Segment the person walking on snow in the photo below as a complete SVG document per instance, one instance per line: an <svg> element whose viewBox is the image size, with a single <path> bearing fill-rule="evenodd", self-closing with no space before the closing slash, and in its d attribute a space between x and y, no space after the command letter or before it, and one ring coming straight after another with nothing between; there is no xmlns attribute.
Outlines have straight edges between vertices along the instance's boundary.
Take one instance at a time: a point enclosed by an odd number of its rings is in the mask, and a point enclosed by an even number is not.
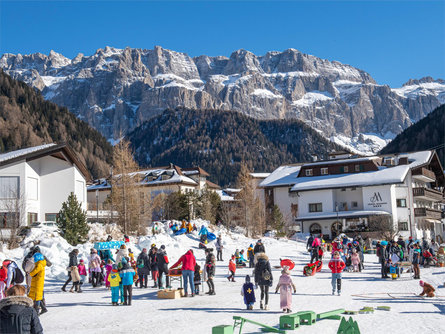
<svg viewBox="0 0 445 334"><path fill-rule="evenodd" d="M254 287L250 280L250 276L246 274L245 282L243 285L241 290L241 294L244 298L244 302L248 310L253 310L253 306L256 300L255 297Z"/></svg>
<svg viewBox="0 0 445 334"><path fill-rule="evenodd" d="M235 282L235 278L234 280L236 270L235 257L235 255L232 255L231 259L229 261L229 265L228 267L230 274L227 278L229 281Z"/></svg>
<svg viewBox="0 0 445 334"><path fill-rule="evenodd" d="M221 235L218 235L215 246L216 246L217 254L217 261L223 261L222 256L222 251L223 247Z"/></svg>
<svg viewBox="0 0 445 334"><path fill-rule="evenodd" d="M34 256L35 268L30 272L31 280L31 285L30 290L28 295L34 302L34 307L38 315L41 306L41 302L43 298L43 291L44 287L45 273L46 261L41 253L35 253Z"/></svg>
<svg viewBox="0 0 445 334"><path fill-rule="evenodd" d="M165 245L161 245L160 249L157 252L157 254L156 259L159 273L158 284L159 289L163 289L163 276L165 275L166 286L167 288L171 288L170 284L170 280L168 274L168 266L169 262L165 248Z"/></svg>
<svg viewBox="0 0 445 334"><path fill-rule="evenodd" d="M273 286L273 279L272 272L269 260L265 253L256 253L255 257L256 259L256 263L254 271L255 279L255 283L260 287L261 295L260 305L260 309L268 310L269 291L269 287ZM265 302L263 305L263 300Z"/></svg>
<svg viewBox="0 0 445 334"><path fill-rule="evenodd" d="M112 264L112 269L107 279L108 282L111 290L111 293L112 305L115 306L119 305L119 289L121 281L121 280L120 276L118 272L118 268L116 264Z"/></svg>
<svg viewBox="0 0 445 334"><path fill-rule="evenodd" d="M122 265L122 269L120 270L119 275L121 277L123 289L123 293L124 301L123 305L129 305L130 307L132 300L132 286L134 282L135 272L130 266L126 257L121 260Z"/></svg>
<svg viewBox="0 0 445 334"><path fill-rule="evenodd" d="M214 295L215 295L215 290L214 279L216 268L215 262L215 257L213 253L212 254L213 249L211 248L206 248L205 251L206 256L205 265L205 269L207 278L206 278L208 286L209 286L209 291L205 294Z"/></svg>
<svg viewBox="0 0 445 334"><path fill-rule="evenodd" d="M101 260L97 253L96 249L92 248L90 254L88 258L89 263L88 264L92 278L92 285L94 289L99 283L99 277L101 270Z"/></svg>
<svg viewBox="0 0 445 334"><path fill-rule="evenodd" d="M250 244L250 245L247 251L247 255L249 262L249 268L254 268L254 253L253 244Z"/></svg>
<svg viewBox="0 0 445 334"><path fill-rule="evenodd" d="M283 309L283 312L291 313L292 301L292 288L295 294L296 292L296 288L290 276L289 266L284 266L281 272L282 274L277 285L275 293L278 293L278 290L280 290L280 308Z"/></svg>
<svg viewBox="0 0 445 334"><path fill-rule="evenodd" d="M66 292L66 287L72 279L71 276L70 272L70 268L74 267L75 265L76 267L78 266L78 262L77 257L79 253L79 250L77 249L73 249L69 254L68 274L68 278L64 284L61 289L62 291Z"/></svg>
<svg viewBox="0 0 445 334"><path fill-rule="evenodd" d="M351 262L353 267L353 271L355 272L359 272L360 266L360 259L359 255L356 250L357 249L353 249L352 252L351 258Z"/></svg>
<svg viewBox="0 0 445 334"><path fill-rule="evenodd" d="M150 273L150 260L147 254L147 249L143 248L142 252L139 255L137 259L137 269L139 278L140 288L144 287L147 288L148 282L148 276Z"/></svg>
<svg viewBox="0 0 445 334"><path fill-rule="evenodd" d="M258 240L254 248L254 254L262 253L266 253L265 248L261 240L262 239Z"/></svg>
<svg viewBox="0 0 445 334"><path fill-rule="evenodd" d="M341 293L341 288L342 272L346 266L342 259L341 260L340 255L338 251L335 251L333 257L330 261L328 265L332 272L331 280L332 288L332 295L336 294L335 293L335 289L337 288L337 292L340 297Z"/></svg>
<svg viewBox="0 0 445 334"><path fill-rule="evenodd" d="M191 295L189 296L194 297L195 293L194 286L194 272L196 263L196 259L193 253L193 250L189 249L184 255L183 254L177 262L170 267L170 270L175 268L182 264L182 273L184 284L184 290L185 296L188 296L188 284L190 285Z"/></svg>

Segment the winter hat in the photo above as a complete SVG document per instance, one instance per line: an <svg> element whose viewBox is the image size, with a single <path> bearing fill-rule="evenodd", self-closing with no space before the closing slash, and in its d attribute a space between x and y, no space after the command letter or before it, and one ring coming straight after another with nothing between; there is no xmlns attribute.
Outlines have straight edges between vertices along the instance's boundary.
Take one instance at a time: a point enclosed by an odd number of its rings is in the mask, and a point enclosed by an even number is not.
<svg viewBox="0 0 445 334"><path fill-rule="evenodd" d="M161 249L165 250L165 245L161 245L160 249Z"/></svg>
<svg viewBox="0 0 445 334"><path fill-rule="evenodd" d="M251 245L248 247L253 248L253 244L249 244Z"/></svg>
<svg viewBox="0 0 445 334"><path fill-rule="evenodd" d="M284 266L281 272L283 274L285 274L290 275L289 266Z"/></svg>
<svg viewBox="0 0 445 334"><path fill-rule="evenodd" d="M32 251L35 255L35 253L40 253L40 247L38 246L34 246L32 250Z"/></svg>
<svg viewBox="0 0 445 334"><path fill-rule="evenodd" d="M124 256L121 261L122 264L127 264L128 261L127 260Z"/></svg>
<svg viewBox="0 0 445 334"><path fill-rule="evenodd" d="M35 253L34 256L34 262L38 262L39 261L44 260L44 256L40 253Z"/></svg>
<svg viewBox="0 0 445 334"><path fill-rule="evenodd" d="M112 270L113 272L117 272L118 270L118 265L117 264L113 264L112 266Z"/></svg>
<svg viewBox="0 0 445 334"><path fill-rule="evenodd" d="M421 280L419 281L419 285L423 287L424 286L424 282L425 281Z"/></svg>
<svg viewBox="0 0 445 334"><path fill-rule="evenodd" d="M246 275L245 280L246 283L250 283L250 276L248 275Z"/></svg>

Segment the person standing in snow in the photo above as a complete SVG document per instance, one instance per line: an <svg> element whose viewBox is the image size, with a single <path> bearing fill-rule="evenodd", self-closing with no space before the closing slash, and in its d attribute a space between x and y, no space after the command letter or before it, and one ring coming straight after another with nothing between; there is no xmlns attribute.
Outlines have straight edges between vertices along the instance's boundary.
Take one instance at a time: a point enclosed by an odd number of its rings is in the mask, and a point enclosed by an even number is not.
<svg viewBox="0 0 445 334"><path fill-rule="evenodd" d="M166 286L167 288L171 288L170 283L170 279L168 275L168 266L169 262L165 248L165 245L161 245L161 246L157 253L156 259L159 273L158 284L159 289L163 289L163 276L165 275Z"/></svg>
<svg viewBox="0 0 445 334"><path fill-rule="evenodd" d="M311 251L312 245L314 238L314 237L311 233L307 241L306 248L309 251Z"/></svg>
<svg viewBox="0 0 445 334"><path fill-rule="evenodd" d="M87 275L85 264L83 259L80 259L78 266L77 265L80 277L79 287L78 292L82 292L81 287L84 283Z"/></svg>
<svg viewBox="0 0 445 334"><path fill-rule="evenodd" d="M418 244L413 244L412 258L412 262L414 274L414 279L420 279L420 267L419 267L421 256L421 252L420 248Z"/></svg>
<svg viewBox="0 0 445 334"><path fill-rule="evenodd" d="M25 287L21 285L16 285L9 288L6 293L7 294L6 298L0 300L0 333L11 334L16 333L43 334L43 330L37 313L33 306L33 301L25 295L26 291Z"/></svg>
<svg viewBox="0 0 445 334"><path fill-rule="evenodd" d="M250 280L250 276L246 274L245 282L243 285L241 290L241 294L244 298L244 302L248 310L253 310L253 306L256 300L255 297L254 287Z"/></svg>
<svg viewBox="0 0 445 334"><path fill-rule="evenodd" d="M218 235L217 239L215 244L217 252L217 261L223 261L222 256L222 251L223 247L221 235Z"/></svg>
<svg viewBox="0 0 445 334"><path fill-rule="evenodd" d="M139 255L137 259L137 269L139 278L140 288L144 288L143 287L147 288L148 282L148 276L150 273L150 260L147 254L147 249L143 248L142 252Z"/></svg>
<svg viewBox="0 0 445 334"><path fill-rule="evenodd" d="M92 285L94 289L99 283L99 277L101 270L101 260L97 253L97 251L93 247L88 258L89 264L88 264L92 278Z"/></svg>
<svg viewBox="0 0 445 334"><path fill-rule="evenodd" d="M23 282L24 278L16 262L8 259L7 259L3 261L3 266L7 268L7 272L6 289L15 284L19 284Z"/></svg>
<svg viewBox="0 0 445 334"><path fill-rule="evenodd" d="M194 272L196 263L196 259L193 253L193 250L189 249L184 255L183 254L177 262L170 267L171 270L177 267L182 263L182 273L184 284L184 288L185 296L189 295L188 294L188 284L190 285L191 297L194 297L195 293L194 286Z"/></svg>
<svg viewBox="0 0 445 334"><path fill-rule="evenodd" d="M123 293L124 301L123 305L131 305L132 299L132 286L134 282L135 272L130 266L128 261L126 257L121 260L122 265L122 269L120 270L119 274L121 278L123 287Z"/></svg>
<svg viewBox="0 0 445 334"><path fill-rule="evenodd" d="M263 253L255 253L256 263L254 271L255 277L255 283L260 287L261 295L260 305L260 309L268 310L269 291L269 287L273 286L273 279L272 272L269 260L266 254L262 252ZM265 302L263 305L263 300Z"/></svg>
<svg viewBox="0 0 445 334"><path fill-rule="evenodd" d="M2 265L2 262L4 261L0 261L0 300L4 298L5 296L6 288L7 272L7 268Z"/></svg>
<svg viewBox="0 0 445 334"><path fill-rule="evenodd" d="M35 265L34 269L30 272L31 280L31 285L30 290L28 295L34 302L34 307L38 315L41 306L41 302L43 298L43 291L44 287L45 273L46 261L41 253L34 253L34 261Z"/></svg>
<svg viewBox="0 0 445 334"><path fill-rule="evenodd" d="M322 241L318 238L314 238L312 243L311 257L310 263L314 263L314 259L316 261L319 261L319 253L321 242Z"/></svg>
<svg viewBox="0 0 445 334"><path fill-rule="evenodd" d="M351 261L351 263L353 267L353 271L356 272L358 272L360 267L360 259L359 255L354 247L352 250Z"/></svg>
<svg viewBox="0 0 445 334"><path fill-rule="evenodd" d="M157 283L159 274L157 260L157 252L158 250L154 243L152 245L149 253L150 263L150 267L152 278L154 282L154 286L151 288L156 288L158 287Z"/></svg>
<svg viewBox="0 0 445 334"><path fill-rule="evenodd" d="M112 267L110 274L107 279L108 282L111 290L111 293L112 305L115 306L119 305L119 293L121 281L121 278L118 272L118 268L116 264L113 264Z"/></svg>
<svg viewBox="0 0 445 334"><path fill-rule="evenodd" d="M235 276L236 268L235 259L235 255L232 255L231 259L229 261L228 269L230 273L230 275L226 278L230 281L235 282Z"/></svg>
<svg viewBox="0 0 445 334"><path fill-rule="evenodd" d="M337 292L340 297L341 293L341 288L342 272L346 266L342 259L341 259L340 255L338 251L335 251L333 257L330 261L328 265L332 272L331 280L332 290L332 295L336 294L335 293L336 288L337 288Z"/></svg>
<svg viewBox="0 0 445 334"><path fill-rule="evenodd" d="M78 262L77 257L79 253L79 250L77 249L73 249L69 254L68 274L68 278L61 289L62 291L66 292L66 287L72 279L71 276L70 272L72 267L75 266L77 267L78 266Z"/></svg>
<svg viewBox="0 0 445 334"><path fill-rule="evenodd" d="M122 244L117 252L116 259L116 265L117 263L119 267L119 264L122 260L122 258L127 257L129 257L128 251L125 244Z"/></svg>
<svg viewBox="0 0 445 334"><path fill-rule="evenodd" d="M215 257L213 253L212 254L213 249L211 248L206 248L205 251L206 256L205 265L207 283L209 287L209 292L205 293L211 295L215 295L215 291L214 278L216 270Z"/></svg>
<svg viewBox="0 0 445 334"><path fill-rule="evenodd" d="M254 254L262 253L266 253L265 248L261 240L262 239L258 240L254 248Z"/></svg>
<svg viewBox="0 0 445 334"><path fill-rule="evenodd" d="M275 293L278 293L278 290L280 290L280 308L286 313L291 313L292 301L292 288L295 294L296 292L296 288L292 280L290 275L289 266L284 266L281 272L282 274L277 285Z"/></svg>
<svg viewBox="0 0 445 334"><path fill-rule="evenodd" d="M247 251L247 255L249 262L249 268L254 268L254 253L253 244L250 244Z"/></svg>

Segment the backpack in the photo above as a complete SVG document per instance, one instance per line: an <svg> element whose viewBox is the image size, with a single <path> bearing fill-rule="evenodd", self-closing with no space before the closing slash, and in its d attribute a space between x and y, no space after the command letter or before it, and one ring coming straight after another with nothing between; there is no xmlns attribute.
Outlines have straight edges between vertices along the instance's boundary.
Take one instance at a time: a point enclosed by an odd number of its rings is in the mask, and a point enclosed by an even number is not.
<svg viewBox="0 0 445 334"><path fill-rule="evenodd" d="M262 279L266 281L270 281L271 279L271 274L267 268L265 267L262 272Z"/></svg>
<svg viewBox="0 0 445 334"><path fill-rule="evenodd" d="M14 274L12 282L16 284L20 284L23 283L24 279L24 276L21 270L17 267L15 270L15 274Z"/></svg>
<svg viewBox="0 0 445 334"><path fill-rule="evenodd" d="M145 264L145 261L141 258L140 257L137 261L137 268L144 268Z"/></svg>

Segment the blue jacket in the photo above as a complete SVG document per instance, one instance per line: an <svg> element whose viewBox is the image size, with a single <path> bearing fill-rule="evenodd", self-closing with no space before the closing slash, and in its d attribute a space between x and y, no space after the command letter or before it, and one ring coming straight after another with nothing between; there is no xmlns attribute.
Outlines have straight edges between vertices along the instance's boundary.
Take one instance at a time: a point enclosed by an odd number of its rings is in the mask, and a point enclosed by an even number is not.
<svg viewBox="0 0 445 334"><path fill-rule="evenodd" d="M119 272L122 282L122 285L132 285L134 281L135 272L132 268L127 265Z"/></svg>
<svg viewBox="0 0 445 334"><path fill-rule="evenodd" d="M197 235L207 235L208 233L208 232L207 228L203 225L200 230L199 234Z"/></svg>

